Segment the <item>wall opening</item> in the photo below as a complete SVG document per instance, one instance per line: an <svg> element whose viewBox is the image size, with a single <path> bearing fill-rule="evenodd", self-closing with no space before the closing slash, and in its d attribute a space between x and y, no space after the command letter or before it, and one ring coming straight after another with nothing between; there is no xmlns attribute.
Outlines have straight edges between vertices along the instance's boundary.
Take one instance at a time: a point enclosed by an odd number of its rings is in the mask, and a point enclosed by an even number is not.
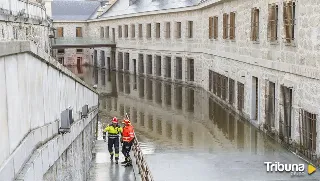
<svg viewBox="0 0 320 181"><path fill-rule="evenodd" d="M94 57L93 55L94 59L94 67L97 67L97 50L94 50Z"/></svg>
<svg viewBox="0 0 320 181"><path fill-rule="evenodd" d="M140 74L144 74L144 59L143 54L139 54L138 56L139 64L138 70Z"/></svg>
<svg viewBox="0 0 320 181"><path fill-rule="evenodd" d="M188 59L187 62L187 69L188 81L194 81L194 59Z"/></svg>
<svg viewBox="0 0 320 181"><path fill-rule="evenodd" d="M111 64L110 57L107 57L108 70L111 70Z"/></svg>
<svg viewBox="0 0 320 181"><path fill-rule="evenodd" d="M125 71L129 71L130 66L129 62L130 64L129 59L129 53L125 53Z"/></svg>
<svg viewBox="0 0 320 181"><path fill-rule="evenodd" d="M300 142L300 152L304 155L309 159L313 161L317 160L316 159L315 157L316 147L316 141L317 133L316 128L317 115L306 111L307 110L300 109L299 112L299 122Z"/></svg>
<svg viewBox="0 0 320 181"><path fill-rule="evenodd" d="M237 91L238 104L237 106L239 111L242 112L244 107L244 84L243 84L239 82L238 82L237 86L238 92Z"/></svg>
<svg viewBox="0 0 320 181"><path fill-rule="evenodd" d="M194 89L190 88L186 88L186 95L187 107L187 111L192 112L194 112Z"/></svg>
<svg viewBox="0 0 320 181"><path fill-rule="evenodd" d="M144 86L145 81L144 83L144 78L142 77L140 77L138 82L139 84L139 96L140 98L144 98L145 84Z"/></svg>
<svg viewBox="0 0 320 181"><path fill-rule="evenodd" d="M171 57L166 57L166 64L165 62L166 72L165 77L170 78L171 78Z"/></svg>
<svg viewBox="0 0 320 181"><path fill-rule="evenodd" d="M162 85L160 81L156 81L155 84L155 91L156 101L161 107L162 101Z"/></svg>
<svg viewBox="0 0 320 181"><path fill-rule="evenodd" d="M118 70L123 70L123 52L118 52Z"/></svg>
<svg viewBox="0 0 320 181"><path fill-rule="evenodd" d="M112 63L111 62L111 67L113 70L116 69L116 53L113 51L111 51L111 59L112 57L111 61Z"/></svg>
<svg viewBox="0 0 320 181"><path fill-rule="evenodd" d="M279 116L279 135L280 139L286 143L290 143L291 138L292 122L292 89L281 85L281 90L280 88L281 93L279 97L280 97L280 107Z"/></svg>
<svg viewBox="0 0 320 181"><path fill-rule="evenodd" d="M101 61L101 67L105 67L105 51L101 51L100 57Z"/></svg>
<svg viewBox="0 0 320 181"><path fill-rule="evenodd" d="M153 84L152 80L148 79L146 79L146 88L147 98L148 100L152 100L153 98Z"/></svg>
<svg viewBox="0 0 320 181"><path fill-rule="evenodd" d="M233 79L229 78L229 104L232 105L234 104L235 98L234 100L235 96L235 81Z"/></svg>
<svg viewBox="0 0 320 181"><path fill-rule="evenodd" d="M82 64L82 57L77 57L77 66L81 66Z"/></svg>
<svg viewBox="0 0 320 181"><path fill-rule="evenodd" d="M106 75L105 70L101 70L101 81L102 85L106 85Z"/></svg>
<svg viewBox="0 0 320 181"><path fill-rule="evenodd" d="M133 59L134 72L135 76L137 72L136 71L136 59Z"/></svg>
<svg viewBox="0 0 320 181"><path fill-rule="evenodd" d="M156 74L157 76L161 76L161 68L162 70L161 63L161 56L156 56Z"/></svg>
<svg viewBox="0 0 320 181"><path fill-rule="evenodd" d="M251 111L251 119L254 120L258 120L258 105L259 107L258 99L259 101L258 94L259 96L258 91L258 78L256 77L252 77L252 94Z"/></svg>
<svg viewBox="0 0 320 181"><path fill-rule="evenodd" d="M166 104L167 106L171 106L172 93L171 88L172 90L171 84L165 84L165 92L164 97L165 95Z"/></svg>
<svg viewBox="0 0 320 181"><path fill-rule="evenodd" d="M147 74L152 75L152 67L153 69L152 64L152 55L147 55L147 71L148 69Z"/></svg>
<svg viewBox="0 0 320 181"><path fill-rule="evenodd" d="M182 58L180 57L176 57L176 79L181 80L182 80Z"/></svg>
<svg viewBox="0 0 320 181"><path fill-rule="evenodd" d="M273 129L275 126L275 83L268 81L266 81L265 90L265 117L266 115L265 129L269 130L267 131L272 131L272 127Z"/></svg>

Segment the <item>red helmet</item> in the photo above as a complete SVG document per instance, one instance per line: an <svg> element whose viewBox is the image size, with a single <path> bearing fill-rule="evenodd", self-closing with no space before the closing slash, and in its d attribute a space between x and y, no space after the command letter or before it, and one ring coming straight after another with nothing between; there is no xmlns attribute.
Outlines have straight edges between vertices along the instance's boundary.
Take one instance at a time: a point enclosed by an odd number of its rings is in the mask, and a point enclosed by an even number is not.
<svg viewBox="0 0 320 181"><path fill-rule="evenodd" d="M118 119L115 117L113 117L112 122L113 123L118 123Z"/></svg>

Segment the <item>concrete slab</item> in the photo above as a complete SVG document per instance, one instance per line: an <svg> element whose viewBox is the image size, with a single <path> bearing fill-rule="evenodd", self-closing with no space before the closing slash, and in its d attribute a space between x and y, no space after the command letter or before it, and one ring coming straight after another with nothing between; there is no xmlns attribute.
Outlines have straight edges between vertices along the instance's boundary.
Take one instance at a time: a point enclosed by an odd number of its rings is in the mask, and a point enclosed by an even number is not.
<svg viewBox="0 0 320 181"><path fill-rule="evenodd" d="M134 181L135 179L133 169L132 167L125 167L120 164L115 164L115 162L111 162L109 153L107 149L107 143L102 140L97 140L95 146L93 150L93 156L92 165L90 169L90 175L88 180L93 181L115 181L113 180L122 181ZM124 157L120 152L120 162L124 161Z"/></svg>

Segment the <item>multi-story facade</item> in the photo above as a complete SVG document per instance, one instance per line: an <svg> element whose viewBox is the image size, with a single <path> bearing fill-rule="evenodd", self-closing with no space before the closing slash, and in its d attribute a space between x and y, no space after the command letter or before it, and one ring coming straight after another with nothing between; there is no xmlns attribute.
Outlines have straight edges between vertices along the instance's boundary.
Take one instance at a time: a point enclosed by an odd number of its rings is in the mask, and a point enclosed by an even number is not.
<svg viewBox="0 0 320 181"><path fill-rule="evenodd" d="M55 35L56 41L59 41L59 39L63 39L65 41L76 42L81 39L88 37L90 32L89 33L88 24L85 20L96 16L95 13L102 4L98 1L73 1L68 0L64 1L54 1L51 3L52 11L52 17L54 21ZM54 55L58 61L62 64L67 66L80 65L88 65L93 63L93 59L92 57L93 51L89 48L68 48L64 49L54 49Z"/></svg>
<svg viewBox="0 0 320 181"><path fill-rule="evenodd" d="M301 153L311 159L317 160L320 153L319 135L320 127L318 122L320 89L319 61L320 55L318 35L319 29L320 7L316 1L308 0L295 1L273 0L236 0L228 1L224 0L190 1L177 1L167 2L146 0L140 1L118 0L96 19L86 20L89 37L98 38L103 36L116 42L117 49L103 48L96 48L94 53L99 65L106 68L153 76L169 80L177 80L199 86L210 92L235 111L247 118L253 125L275 136L278 140L298 149ZM68 26L73 26L70 20ZM106 63L99 63L101 59Z"/></svg>

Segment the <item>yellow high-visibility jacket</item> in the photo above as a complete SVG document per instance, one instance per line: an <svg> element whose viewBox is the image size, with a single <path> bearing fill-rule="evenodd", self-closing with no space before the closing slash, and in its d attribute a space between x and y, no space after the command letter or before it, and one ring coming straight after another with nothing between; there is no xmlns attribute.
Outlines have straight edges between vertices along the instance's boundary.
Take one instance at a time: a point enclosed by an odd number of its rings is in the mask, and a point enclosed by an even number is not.
<svg viewBox="0 0 320 181"><path fill-rule="evenodd" d="M108 137L111 138L119 137L119 136L122 132L123 130L119 125L115 126L111 125L107 125L107 126L104 130L103 132L106 132L104 133L108 132Z"/></svg>

